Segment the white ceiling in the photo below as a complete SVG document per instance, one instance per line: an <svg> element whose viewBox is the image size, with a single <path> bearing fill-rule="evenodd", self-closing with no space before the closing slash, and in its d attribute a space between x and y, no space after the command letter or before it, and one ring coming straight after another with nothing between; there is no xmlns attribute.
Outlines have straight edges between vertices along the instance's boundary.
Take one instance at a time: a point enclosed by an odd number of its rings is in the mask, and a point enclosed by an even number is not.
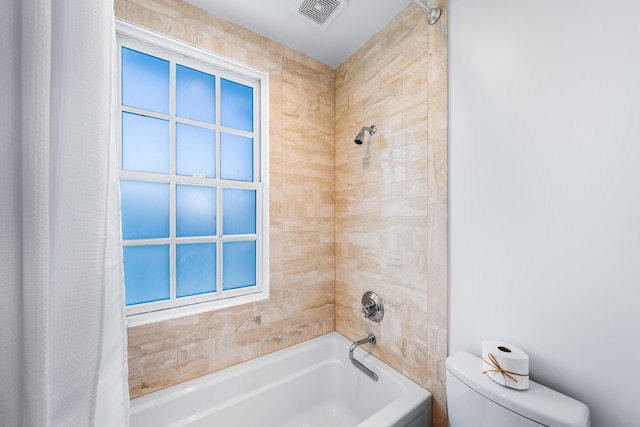
<svg viewBox="0 0 640 427"><path fill-rule="evenodd" d="M189 2L218 16L256 32L316 59L333 67L338 66L409 4L412 0L347 0L348 4L337 16L326 29L322 29L294 9L297 0L186 0Z"/></svg>

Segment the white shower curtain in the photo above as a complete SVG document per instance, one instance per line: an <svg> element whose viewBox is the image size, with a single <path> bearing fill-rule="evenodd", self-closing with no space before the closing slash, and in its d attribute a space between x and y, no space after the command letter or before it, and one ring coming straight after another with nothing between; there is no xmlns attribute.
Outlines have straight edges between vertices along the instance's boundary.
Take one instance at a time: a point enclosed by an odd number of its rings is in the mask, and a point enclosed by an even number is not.
<svg viewBox="0 0 640 427"><path fill-rule="evenodd" d="M101 0L3 0L0 16L0 137L2 142L0 156L0 426L128 426L128 404L125 327L121 253L119 243L118 189L113 128L114 48L113 2Z"/></svg>

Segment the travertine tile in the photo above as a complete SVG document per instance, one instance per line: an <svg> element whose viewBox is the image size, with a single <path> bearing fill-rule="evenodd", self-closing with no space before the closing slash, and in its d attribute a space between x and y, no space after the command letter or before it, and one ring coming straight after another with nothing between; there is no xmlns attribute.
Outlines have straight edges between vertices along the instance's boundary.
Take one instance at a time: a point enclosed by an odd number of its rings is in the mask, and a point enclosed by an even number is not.
<svg viewBox="0 0 640 427"><path fill-rule="evenodd" d="M199 342L201 339L206 338L201 336L200 330L191 326L189 330L178 335L166 337L166 338L143 343L137 346L139 349L137 357L151 355L160 352L177 348L181 346Z"/></svg>
<svg viewBox="0 0 640 427"><path fill-rule="evenodd" d="M189 27L182 22L179 17L175 18L162 14L156 12L138 4L128 1L126 4L126 13L124 18L130 21L150 29L192 44L197 44L197 29Z"/></svg>
<svg viewBox="0 0 640 427"><path fill-rule="evenodd" d="M126 12L126 0L114 0L114 13L116 17L121 17L125 16Z"/></svg>
<svg viewBox="0 0 640 427"><path fill-rule="evenodd" d="M166 388L172 385L178 384L203 375L208 373L208 359L200 359L193 362L180 366L171 367L171 368L143 375L138 379L133 380L133 384L136 384L136 388L130 390L132 397L143 395ZM135 396L132 392L136 392ZM139 388L137 385L139 381Z"/></svg>
<svg viewBox="0 0 640 427"><path fill-rule="evenodd" d="M447 258L448 249L447 230L448 226L447 213L447 204L433 204L428 206L430 225L429 223L428 254L428 259L430 264L442 266L448 265Z"/></svg>
<svg viewBox="0 0 640 427"><path fill-rule="evenodd" d="M207 340L203 340L178 347L177 358L177 365L183 365L201 359L206 359L213 350L215 340L211 339Z"/></svg>
<svg viewBox="0 0 640 427"><path fill-rule="evenodd" d="M160 351L133 359L130 360L129 365L129 377L136 377L143 376L168 369L168 368L177 366L177 362L178 358L177 353L177 349L171 347L171 349Z"/></svg>
<svg viewBox="0 0 640 427"><path fill-rule="evenodd" d="M137 345L155 341L164 340L173 337L180 336L191 333L198 321L197 316L188 316L171 320L158 322L151 324L142 326L134 327L128 329L128 337L129 345Z"/></svg>
<svg viewBox="0 0 640 427"><path fill-rule="evenodd" d="M429 204L447 204L447 198L448 164L447 155L448 145L446 141L429 142L428 147L428 161L427 165L428 171L427 187L428 191L427 195Z"/></svg>
<svg viewBox="0 0 640 427"><path fill-rule="evenodd" d="M130 396L139 396L143 394L142 391L142 377L137 376L139 377L129 377L128 382Z"/></svg>
<svg viewBox="0 0 640 427"><path fill-rule="evenodd" d="M179 15L177 4L172 4L165 2L160 2L152 0L128 0L128 3L138 6L142 9L146 9L153 14L157 14L164 15L175 20Z"/></svg>
<svg viewBox="0 0 640 427"><path fill-rule="evenodd" d="M431 264L428 271L427 306L428 324L439 327L446 331L448 324L448 295L447 282L448 270L447 266L443 266Z"/></svg>

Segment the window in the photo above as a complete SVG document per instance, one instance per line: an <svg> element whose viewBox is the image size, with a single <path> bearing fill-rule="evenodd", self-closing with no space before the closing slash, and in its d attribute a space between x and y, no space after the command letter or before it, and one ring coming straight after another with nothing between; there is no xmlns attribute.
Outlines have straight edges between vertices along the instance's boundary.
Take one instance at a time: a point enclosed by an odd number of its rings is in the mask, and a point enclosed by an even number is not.
<svg viewBox="0 0 640 427"><path fill-rule="evenodd" d="M122 235L127 313L130 320L150 321L268 297L268 222L266 120L268 83L266 74L210 53L123 22L118 22L120 150L120 178Z"/></svg>

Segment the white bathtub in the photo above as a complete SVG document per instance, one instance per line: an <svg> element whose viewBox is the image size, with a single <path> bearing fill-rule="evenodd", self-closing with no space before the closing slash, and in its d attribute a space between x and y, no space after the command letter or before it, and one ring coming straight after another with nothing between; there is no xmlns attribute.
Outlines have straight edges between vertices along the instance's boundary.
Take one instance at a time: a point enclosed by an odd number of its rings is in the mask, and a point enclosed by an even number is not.
<svg viewBox="0 0 640 427"><path fill-rule="evenodd" d="M382 427L390 426L431 427L431 394L359 347L354 356L379 376L377 383L350 363L348 356L350 342L335 331L323 336L229 368L132 400L131 405L131 427L183 426L236 427Z"/></svg>

